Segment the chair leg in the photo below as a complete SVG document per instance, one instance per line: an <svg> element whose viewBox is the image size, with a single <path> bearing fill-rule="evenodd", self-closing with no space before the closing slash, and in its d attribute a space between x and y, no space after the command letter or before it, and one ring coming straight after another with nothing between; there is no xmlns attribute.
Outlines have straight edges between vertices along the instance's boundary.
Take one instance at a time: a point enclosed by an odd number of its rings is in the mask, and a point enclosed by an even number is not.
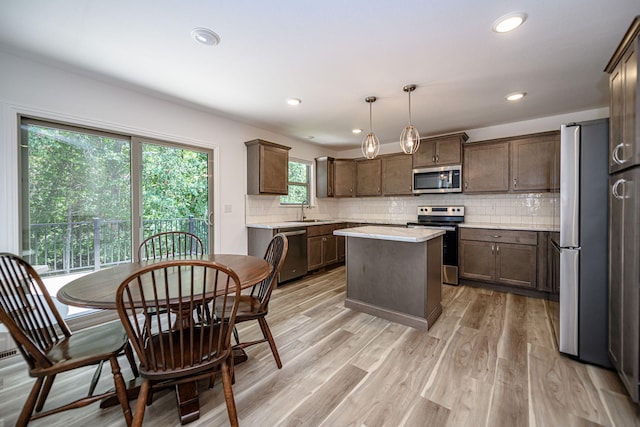
<svg viewBox="0 0 640 427"><path fill-rule="evenodd" d="M150 381L145 378L142 382L140 390L136 404L133 416L132 427L137 427L141 426L143 421L145 409L147 405L147 401L150 389Z"/></svg>
<svg viewBox="0 0 640 427"><path fill-rule="evenodd" d="M234 325L233 331L233 335L235 339L236 343L236 345L238 345L240 344L238 331L237 330L236 326Z"/></svg>
<svg viewBox="0 0 640 427"><path fill-rule="evenodd" d="M104 360L103 360L101 361L100 361L95 371L91 381L88 393L88 396L92 396L94 392L101 374L104 362Z"/></svg>
<svg viewBox="0 0 640 427"><path fill-rule="evenodd" d="M229 359L227 359L222 362L222 368L221 366L222 374L223 390L227 408L230 424L233 427L239 427L236 409L234 397L232 388L230 368L229 363Z"/></svg>
<svg viewBox="0 0 640 427"><path fill-rule="evenodd" d="M44 386L40 392L38 400L34 410L39 413L42 409L47 398L55 378L55 374L46 377L45 379Z"/></svg>
<svg viewBox="0 0 640 427"><path fill-rule="evenodd" d="M44 381L44 377L38 377L25 403L18 419L16 423L16 427L23 427L27 426L33 412L34 407L38 396L42 387Z"/></svg>
<svg viewBox="0 0 640 427"><path fill-rule="evenodd" d="M126 387L121 371L117 358L117 354L109 358L109 359L114 379L116 394L121 405L127 426L131 426L133 419L128 399Z"/></svg>
<svg viewBox="0 0 640 427"><path fill-rule="evenodd" d="M135 378L139 378L139 373L137 365L133 354L133 350L131 345L128 341L124 349L125 354L129 362L130 366L130 367Z"/></svg>
<svg viewBox="0 0 640 427"><path fill-rule="evenodd" d="M277 365L280 370L283 367L276 347L276 345L272 335L265 318L261 316L258 321L262 331L264 338L268 340L272 352Z"/></svg>

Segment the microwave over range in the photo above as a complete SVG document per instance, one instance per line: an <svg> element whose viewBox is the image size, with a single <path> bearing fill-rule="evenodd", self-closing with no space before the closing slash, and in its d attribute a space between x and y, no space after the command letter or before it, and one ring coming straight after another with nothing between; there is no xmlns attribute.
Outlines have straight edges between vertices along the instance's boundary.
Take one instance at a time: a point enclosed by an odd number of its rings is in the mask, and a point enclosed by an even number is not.
<svg viewBox="0 0 640 427"><path fill-rule="evenodd" d="M451 166L417 168L412 170L413 176L413 194L438 193L450 193L462 191L462 165L455 165Z"/></svg>

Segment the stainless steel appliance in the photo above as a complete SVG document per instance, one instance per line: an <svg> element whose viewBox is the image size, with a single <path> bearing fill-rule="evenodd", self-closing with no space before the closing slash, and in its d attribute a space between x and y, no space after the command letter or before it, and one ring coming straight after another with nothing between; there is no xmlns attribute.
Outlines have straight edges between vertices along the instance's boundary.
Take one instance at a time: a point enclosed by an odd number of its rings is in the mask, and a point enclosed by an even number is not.
<svg viewBox="0 0 640 427"><path fill-rule="evenodd" d="M462 192L462 165L452 165L454 166L430 167L413 169L413 194L436 193Z"/></svg>
<svg viewBox="0 0 640 427"><path fill-rule="evenodd" d="M607 272L608 268L607 252L608 242L608 119L562 125L561 130L560 169L560 226L559 241L551 242L559 255L559 295L558 314L551 316L560 352L583 361L607 367L611 367L607 352L608 292Z"/></svg>
<svg viewBox="0 0 640 427"><path fill-rule="evenodd" d="M443 237L443 283L458 285L458 224L464 221L464 206L417 206L417 222L411 222L407 223L407 227L412 228L422 228L441 229L446 231Z"/></svg>
<svg viewBox="0 0 640 427"><path fill-rule="evenodd" d="M305 275L308 271L307 266L307 235L306 228L287 228L279 231L283 233L288 238L288 251L280 271L278 279L278 283L285 282Z"/></svg>

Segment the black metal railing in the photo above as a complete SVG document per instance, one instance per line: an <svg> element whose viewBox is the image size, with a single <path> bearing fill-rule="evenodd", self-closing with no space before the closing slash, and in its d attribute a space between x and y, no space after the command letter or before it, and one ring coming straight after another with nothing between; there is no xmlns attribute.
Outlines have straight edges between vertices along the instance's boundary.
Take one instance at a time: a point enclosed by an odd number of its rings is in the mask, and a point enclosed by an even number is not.
<svg viewBox="0 0 640 427"><path fill-rule="evenodd" d="M25 256L32 265L47 265L47 271L42 275L65 274L89 269L97 270L101 268L131 261L133 257L131 231L131 222L123 220L103 220L95 218L91 221L85 221L62 223L31 224L29 231L29 247L25 252ZM147 237L154 234L166 231L187 231L200 237L205 247L205 252L208 253L208 226L205 220L190 216L186 218L180 218L153 220L142 220L143 236Z"/></svg>

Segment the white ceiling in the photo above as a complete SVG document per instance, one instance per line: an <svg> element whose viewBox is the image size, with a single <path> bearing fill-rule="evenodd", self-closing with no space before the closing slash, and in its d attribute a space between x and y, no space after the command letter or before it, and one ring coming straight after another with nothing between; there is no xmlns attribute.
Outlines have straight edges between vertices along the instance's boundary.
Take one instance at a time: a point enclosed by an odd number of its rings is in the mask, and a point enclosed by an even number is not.
<svg viewBox="0 0 640 427"><path fill-rule="evenodd" d="M373 129L382 143L397 141L408 120L408 99L401 87L412 82L419 86L412 95L413 120L422 137L608 106L608 81L603 69L635 16L640 14L640 0L333 0L315 1L293 0L2 0L0 7L0 48L74 69L131 87L296 138L337 148L357 147L369 127L369 109L363 98L372 95L379 98L373 105ZM510 34L492 33L491 25L499 16L518 11L529 14L524 25ZM199 45L189 37L193 27L208 27L220 35L221 43L214 47ZM529 94L517 103L505 101L505 94L523 90ZM290 97L302 98L302 105L293 108L284 101ZM362 135L352 135L353 127L366 130Z"/></svg>

